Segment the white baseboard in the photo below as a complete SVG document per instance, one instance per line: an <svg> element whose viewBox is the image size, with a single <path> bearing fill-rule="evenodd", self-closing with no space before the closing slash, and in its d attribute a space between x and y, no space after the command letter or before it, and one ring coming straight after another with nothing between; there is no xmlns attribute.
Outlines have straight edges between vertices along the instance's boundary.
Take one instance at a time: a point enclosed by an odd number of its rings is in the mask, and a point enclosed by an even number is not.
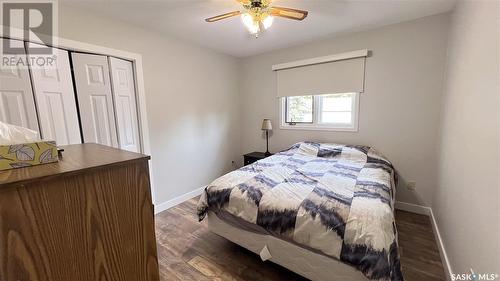
<svg viewBox="0 0 500 281"><path fill-rule="evenodd" d="M423 215L429 216L432 225L433 231L437 244L443 266L444 267L447 280L451 280L452 272L451 266L449 261L439 229L437 223L436 219L433 213L432 208L425 206L409 203L397 201L395 203L395 208L401 210Z"/></svg>
<svg viewBox="0 0 500 281"><path fill-rule="evenodd" d="M395 202L395 207L396 209L405 211L418 214L430 216L431 210L431 208L429 207L424 206L420 205L398 201Z"/></svg>
<svg viewBox="0 0 500 281"><path fill-rule="evenodd" d="M205 186L202 187L194 190L179 196L172 199L159 204L155 204L154 209L155 214L157 214L177 205L202 194L202 193L205 188Z"/></svg>
<svg viewBox="0 0 500 281"><path fill-rule="evenodd" d="M443 241L438 227L436 219L431 208L429 208L430 212L430 217L432 225L435 238L437 242L440 255L443 265L447 279L448 280L452 280L451 275L452 277L452 270L449 259L447 255Z"/></svg>

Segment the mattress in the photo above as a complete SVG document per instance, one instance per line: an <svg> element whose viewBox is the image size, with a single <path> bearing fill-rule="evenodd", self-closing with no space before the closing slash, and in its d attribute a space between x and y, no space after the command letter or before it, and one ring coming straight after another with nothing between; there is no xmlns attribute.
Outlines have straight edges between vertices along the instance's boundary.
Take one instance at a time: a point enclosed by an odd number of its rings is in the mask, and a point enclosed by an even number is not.
<svg viewBox="0 0 500 281"><path fill-rule="evenodd" d="M286 150L220 177L208 186L200 199L197 212L201 221L209 211L220 215L228 214L244 224L231 223L246 232L273 238L300 247L306 251L338 261L356 269L370 280L393 281L404 281L401 271L397 243L397 233L394 220L395 172L391 163L373 148L361 146L301 142L294 145Z"/></svg>

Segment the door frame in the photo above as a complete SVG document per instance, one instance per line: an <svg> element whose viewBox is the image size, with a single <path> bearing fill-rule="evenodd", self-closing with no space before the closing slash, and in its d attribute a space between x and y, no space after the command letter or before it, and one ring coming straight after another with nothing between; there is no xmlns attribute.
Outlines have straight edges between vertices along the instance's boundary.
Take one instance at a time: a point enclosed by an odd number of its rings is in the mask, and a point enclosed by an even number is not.
<svg viewBox="0 0 500 281"><path fill-rule="evenodd" d="M133 71L135 86L137 111L139 127L139 138L141 142L141 153L151 155L150 137L148 124L147 109L142 58L141 54L121 50L78 41L64 38L56 36L52 36L53 40L53 44L48 47L53 47L75 52L89 53L114 57L126 60L131 61L133 66ZM47 45L40 40L26 41L22 37L10 36L4 36L2 25L0 25L0 37L45 45ZM149 160L150 162L149 168L152 197L153 204L155 201L155 196L153 178L152 160ZM11 28L13 34L23 34L22 30Z"/></svg>

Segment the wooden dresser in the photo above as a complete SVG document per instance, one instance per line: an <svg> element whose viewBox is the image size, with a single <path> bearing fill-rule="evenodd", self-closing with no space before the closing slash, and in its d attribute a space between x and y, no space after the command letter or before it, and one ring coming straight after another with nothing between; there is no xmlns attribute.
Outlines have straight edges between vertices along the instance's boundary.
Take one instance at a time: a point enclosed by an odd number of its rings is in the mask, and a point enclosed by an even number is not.
<svg viewBox="0 0 500 281"><path fill-rule="evenodd" d="M154 212L151 198L148 162L149 156L124 151L95 144L67 145L59 163L43 165L0 172L0 281L158 281L159 277L154 226Z"/></svg>

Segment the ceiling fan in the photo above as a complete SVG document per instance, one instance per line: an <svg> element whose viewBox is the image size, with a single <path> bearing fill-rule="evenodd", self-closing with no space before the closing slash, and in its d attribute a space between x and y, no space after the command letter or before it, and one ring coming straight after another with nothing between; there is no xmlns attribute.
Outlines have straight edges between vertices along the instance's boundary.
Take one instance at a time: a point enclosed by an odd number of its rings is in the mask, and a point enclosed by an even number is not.
<svg viewBox="0 0 500 281"><path fill-rule="evenodd" d="M261 29L261 25L264 29L268 29L272 24L275 17L281 17L300 21L306 18L308 14L308 11L282 7L270 6L272 0L235 0L242 5L244 9L241 11L235 11L219 15L205 19L206 22L213 22L240 15L244 24L250 33L257 38Z"/></svg>

